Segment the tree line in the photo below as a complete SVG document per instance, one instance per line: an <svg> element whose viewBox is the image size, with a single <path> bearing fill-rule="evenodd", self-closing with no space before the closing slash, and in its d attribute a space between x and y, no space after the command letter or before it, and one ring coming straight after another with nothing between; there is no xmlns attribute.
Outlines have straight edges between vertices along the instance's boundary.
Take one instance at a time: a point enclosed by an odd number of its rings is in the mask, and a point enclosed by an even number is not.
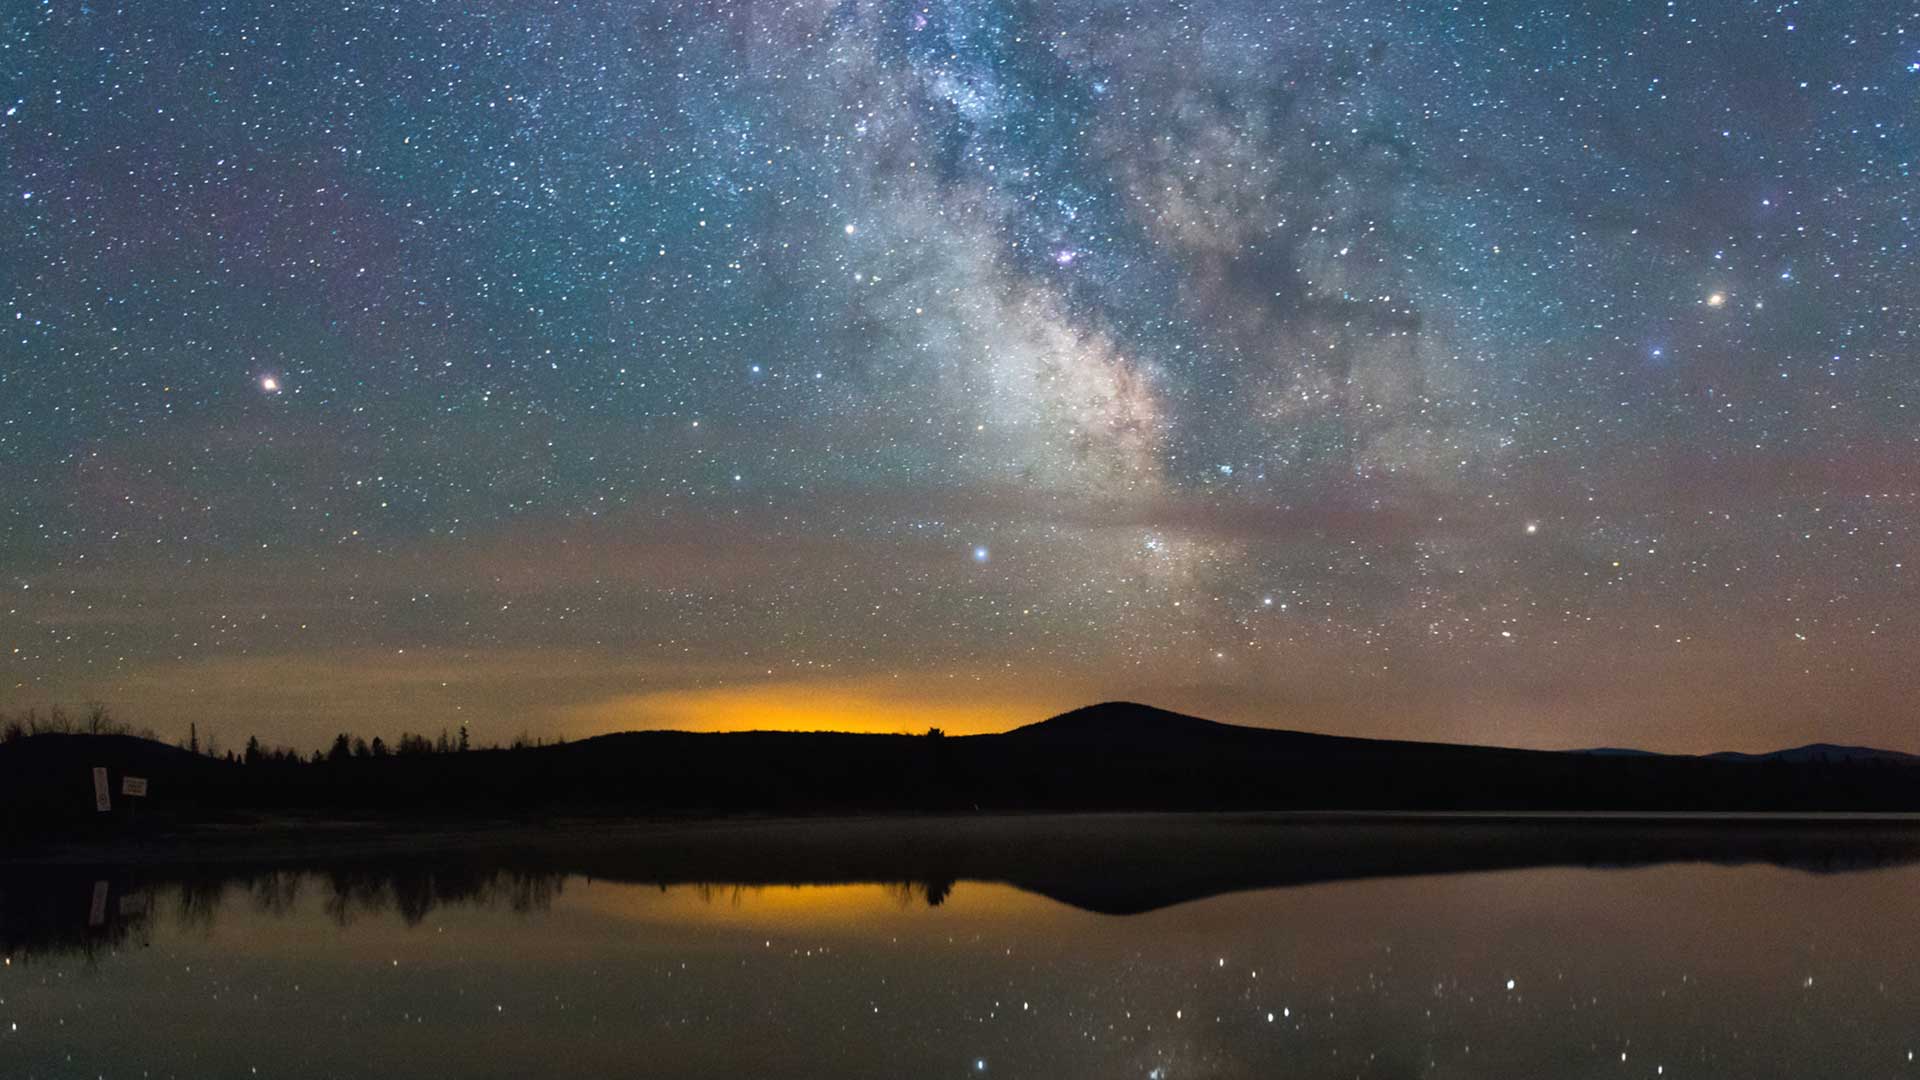
<svg viewBox="0 0 1920 1080"><path fill-rule="evenodd" d="M0 744L15 742L34 735L53 734L125 735L157 741L163 741L151 728L134 728L114 718L106 705L89 701L77 715L71 714L61 705L53 705L44 714L34 707L10 714L0 713Z"/></svg>
<svg viewBox="0 0 1920 1080"><path fill-rule="evenodd" d="M403 731L393 743L378 735L369 737L348 732L338 733L329 745L306 754L287 746L265 746L256 734L249 737L242 750L223 749L218 736L210 730L203 739L196 722L190 722L187 734L172 744L193 754L231 763L250 765L305 765L390 757L464 753L474 749L501 750L497 742L476 748L467 724L441 729L437 735ZM0 712L0 744L14 743L38 735L108 735L129 736L156 742L166 741L149 727L135 728L116 719L105 704L89 703L76 714L57 704L43 712L34 707L10 714ZM565 743L564 737L547 740L523 732L510 741L504 749L521 750Z"/></svg>
<svg viewBox="0 0 1920 1080"><path fill-rule="evenodd" d="M338 733L327 748L314 750L309 758L302 759L298 752L284 748L264 749L257 736L250 736L242 756L245 764L314 763L335 763L350 760L468 752L471 748L470 732L463 723L454 734L444 727L436 738L423 733L402 732L394 743L389 744L379 734L369 738L345 732Z"/></svg>

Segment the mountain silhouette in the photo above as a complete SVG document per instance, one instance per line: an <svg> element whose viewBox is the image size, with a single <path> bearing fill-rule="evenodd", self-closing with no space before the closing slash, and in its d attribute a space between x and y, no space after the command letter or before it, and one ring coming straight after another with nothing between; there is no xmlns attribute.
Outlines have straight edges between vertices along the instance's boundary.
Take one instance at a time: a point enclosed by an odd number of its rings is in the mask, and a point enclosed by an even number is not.
<svg viewBox="0 0 1920 1080"><path fill-rule="evenodd" d="M1900 752L1864 747L1823 743L1813 743L1798 747L1757 754L1734 752L1719 752L1707 756L1721 760L1776 761L1796 763L1817 762L1885 762L1891 764L1912 764L1920 761L1920 757Z"/></svg>
<svg viewBox="0 0 1920 1080"><path fill-rule="evenodd" d="M1229 739L1249 733L1295 735L1300 733L1235 726L1141 704L1124 701L1110 701L1082 707L1009 731L1007 736L1029 740L1043 739L1070 740L1095 738L1112 742Z"/></svg>
<svg viewBox="0 0 1920 1080"><path fill-rule="evenodd" d="M997 734L961 736L777 732L627 732L545 747L300 760L220 761L127 736L35 735L0 746L0 828L16 839L69 829L100 829L136 814L146 827L252 813L475 818L561 814L840 814L957 812L1181 811L1782 812L1920 810L1920 757L1824 744L1763 755L1672 755L1621 750L1552 751L1360 738L1231 725L1129 702L1105 702ZM91 768L107 767L115 808L105 816L94 810ZM127 775L149 779L149 796L135 805L117 794Z"/></svg>

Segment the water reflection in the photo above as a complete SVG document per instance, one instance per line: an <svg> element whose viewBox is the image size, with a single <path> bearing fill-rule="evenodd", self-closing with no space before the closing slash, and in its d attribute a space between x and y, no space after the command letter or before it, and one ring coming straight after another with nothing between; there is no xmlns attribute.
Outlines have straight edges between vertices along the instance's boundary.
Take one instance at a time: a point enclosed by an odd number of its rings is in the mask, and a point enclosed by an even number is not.
<svg viewBox="0 0 1920 1080"><path fill-rule="evenodd" d="M316 871L278 869L180 876L179 872L137 875L123 873L100 877L68 871L43 871L8 875L0 887L0 953L19 956L48 951L72 950L92 953L107 948L148 945L156 922L170 919L176 932L207 934L223 912L238 907L281 919L299 913L303 897L320 896L322 914L332 924L344 928L363 916L395 916L406 926L417 926L442 904L500 905L519 913L546 910L564 885L564 875L462 869L401 871L393 868L351 867Z"/></svg>
<svg viewBox="0 0 1920 1080"><path fill-rule="evenodd" d="M940 840L916 829L767 825L624 836L619 843L550 844L301 864L12 871L0 876L0 1055L10 1075L372 1075L953 1076L1592 1076L1913 1075L1905 1054L1920 1047L1919 867L1908 827L1768 827L1751 833L1622 825L1557 840L1530 826L1348 824L1306 831L1267 821L1117 819L961 828Z"/></svg>
<svg viewBox="0 0 1920 1080"><path fill-rule="evenodd" d="M877 885L902 906L940 907L961 879L1002 883L1089 912L1132 915L1225 893L1357 879L1558 866L1621 868L1678 862L1763 863L1826 875L1920 863L1920 822L1874 819L1850 821L1762 820L1733 825L1699 820L1310 820L1284 816L1091 815L1020 818L752 822L562 834L501 849L461 848L415 857L347 855L316 865L248 865L245 860L190 867L0 867L0 951L16 954L121 944L167 912L183 930L207 931L224 909L239 903L270 917L294 913L303 895L314 894L327 921L344 928L360 918L394 916L405 926L418 926L443 904L475 905L523 914L548 910L571 878L691 888L703 902L740 905L760 886Z"/></svg>

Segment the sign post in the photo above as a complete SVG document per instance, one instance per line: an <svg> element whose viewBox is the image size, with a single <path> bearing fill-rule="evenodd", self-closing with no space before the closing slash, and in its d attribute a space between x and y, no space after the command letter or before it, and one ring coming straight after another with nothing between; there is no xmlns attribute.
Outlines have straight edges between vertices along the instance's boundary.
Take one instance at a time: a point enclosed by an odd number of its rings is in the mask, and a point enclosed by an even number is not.
<svg viewBox="0 0 1920 1080"><path fill-rule="evenodd" d="M106 767L93 767L92 775L97 813L110 813L111 805L107 771Z"/></svg>
<svg viewBox="0 0 1920 1080"><path fill-rule="evenodd" d="M148 791L148 779L123 775L121 790L122 795L128 797L128 818L129 824L133 824L137 816L136 811L137 803L130 800L146 798Z"/></svg>

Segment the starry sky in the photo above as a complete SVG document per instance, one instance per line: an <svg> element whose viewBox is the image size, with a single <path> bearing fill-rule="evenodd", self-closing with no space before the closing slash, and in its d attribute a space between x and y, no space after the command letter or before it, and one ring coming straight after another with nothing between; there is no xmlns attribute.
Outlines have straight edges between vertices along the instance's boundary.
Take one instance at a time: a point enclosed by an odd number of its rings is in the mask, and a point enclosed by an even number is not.
<svg viewBox="0 0 1920 1080"><path fill-rule="evenodd" d="M372 734L470 724L480 741L651 726L998 730L1093 700L1126 696L1226 720L1351 733L1547 746L1764 749L1825 738L1920 750L1920 217L1920 8L1874 3L1615 2L1609 4L1154 1L290 4L33 0L0 13L0 710L99 700L133 723L313 748L342 728Z"/></svg>

